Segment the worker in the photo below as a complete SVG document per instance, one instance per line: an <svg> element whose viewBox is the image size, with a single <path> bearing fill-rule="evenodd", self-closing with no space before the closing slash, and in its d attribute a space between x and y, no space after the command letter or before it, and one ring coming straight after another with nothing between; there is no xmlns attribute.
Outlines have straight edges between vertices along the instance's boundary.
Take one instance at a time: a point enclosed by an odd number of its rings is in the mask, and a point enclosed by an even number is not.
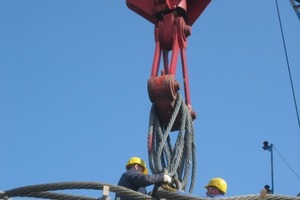
<svg viewBox="0 0 300 200"><path fill-rule="evenodd" d="M265 185L264 188L266 190L267 194L272 194L273 193L272 190L271 190L269 185Z"/></svg>
<svg viewBox="0 0 300 200"><path fill-rule="evenodd" d="M161 174L148 175L148 171L146 167L146 164L143 159L142 159L138 157L131 157L128 161L125 167L127 169L126 170L122 175L119 180L118 185L121 186L140 192L144 194L148 194L147 193L146 187L151 185L165 182L167 183L171 183L172 181L171 177L169 175L161 173ZM120 197L121 200L130 199L130 198L121 195L117 193L116 195L116 199Z"/></svg>
<svg viewBox="0 0 300 200"><path fill-rule="evenodd" d="M219 198L224 196L227 190L227 184L224 179L220 178L212 178L209 182L205 187L207 189L206 196L212 198Z"/></svg>

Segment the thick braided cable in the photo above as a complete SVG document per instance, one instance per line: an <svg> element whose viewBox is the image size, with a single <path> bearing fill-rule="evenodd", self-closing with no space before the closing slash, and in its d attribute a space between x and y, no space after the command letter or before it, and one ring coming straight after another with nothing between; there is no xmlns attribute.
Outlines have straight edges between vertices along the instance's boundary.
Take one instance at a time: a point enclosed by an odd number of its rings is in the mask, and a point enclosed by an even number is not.
<svg viewBox="0 0 300 200"><path fill-rule="evenodd" d="M176 172L176 178L181 180L181 176L178 172L179 166L183 159L184 159L184 155L183 151L184 147L184 138L185 134L184 125L186 122L186 112L182 112L182 108L181 111L181 120L179 129L179 133L175 144L174 149L172 154L173 158L170 168L172 168L169 170L175 173ZM181 109L182 107L182 99L181 101Z"/></svg>
<svg viewBox="0 0 300 200"><path fill-rule="evenodd" d="M158 144L158 148L156 152L158 157L161 157L162 153L162 150L164 150L164 155L165 155L168 162L166 163L169 164L171 160L170 150L173 148L167 148L171 146L170 138L169 136L174 123L175 123L176 118L180 109L180 95L178 95L176 103L175 108L172 115L169 123L166 129L166 130L163 131L163 134L159 133L159 136L162 136L161 141L162 142ZM155 125L161 128L157 129L160 131L163 130L162 126L159 120L157 120L158 123ZM170 174L175 174L175 172L171 171L170 170L170 165L168 165L166 166ZM169 142L167 143L166 144L167 138ZM157 119L159 119L158 117ZM158 159L157 160L158 162Z"/></svg>
<svg viewBox="0 0 300 200"><path fill-rule="evenodd" d="M110 191L111 192L118 193L124 195L133 200L156 200L160 199L177 200L208 200L211 198L193 196L189 194L180 192L172 192L164 190L160 190L156 192L155 197L150 196L146 195L140 193L123 187L109 184L94 182L62 182L60 183L54 183L34 185L21 187L5 191L0 193L0 199L7 199L13 197L30 197L50 199L65 200L101 200L102 198L98 198L81 196L65 194L50 192L49 191L59 190L82 189L86 189L103 190L103 186L108 186ZM221 199L225 200L261 200L260 195L248 195L229 197L225 197ZM300 197L283 195L268 194L267 197L268 200L300 200Z"/></svg>
<svg viewBox="0 0 300 200"><path fill-rule="evenodd" d="M46 192L33 192L31 193L26 193L19 196L18 194L14 195L14 197L31 197L47 199L55 199L66 200L70 199L75 200L96 200L99 198L92 197L82 196L67 194L62 193Z"/></svg>
<svg viewBox="0 0 300 200"><path fill-rule="evenodd" d="M171 129L176 119L180 107L178 103L181 101L177 101L175 109L170 120L170 122L168 126L165 131L163 131L162 126L159 120L159 117L157 109L155 104L153 104L151 109L149 126L148 133L148 154L150 166L152 173L158 173L162 172L163 168L163 167L167 167L169 171L170 174L174 174L176 173L170 171L169 167L164 163L164 157L161 155L164 155L166 160L167 160L167 164L171 162L171 157L170 152L172 148L169 135L171 131ZM162 153L164 150L164 154Z"/></svg>
<svg viewBox="0 0 300 200"><path fill-rule="evenodd" d="M194 130L193 121L188 108L184 102L182 100L181 107L181 113L185 121L181 123L181 128L180 126L181 131L184 131L184 140L185 144L183 150L183 154L180 167L177 171L179 177L182 182L183 187L184 191L187 185L191 163L192 165L191 182L189 192L192 193L194 186L196 175L196 150L194 134Z"/></svg>
<svg viewBox="0 0 300 200"><path fill-rule="evenodd" d="M183 200L209 200L212 198L205 197L201 197L193 196L182 193L166 191L167 190L160 190L159 192L158 190L155 197L161 199ZM217 198L215 199L230 200L261 200L261 199L260 195L256 194L257 195L244 195L240 196L228 197ZM274 195L268 194L267 196L267 200L300 200L300 197L283 195Z"/></svg>
<svg viewBox="0 0 300 200"><path fill-rule="evenodd" d="M162 126L159 120L159 117L157 109L154 103L153 105L152 105L150 117L150 121L148 135L148 148L149 158L150 168L153 174L154 173L158 173L162 171L163 167L167 167L169 171L170 174L174 174L174 172L171 172L169 168L164 162L164 157L167 161L167 163L170 163L171 158L170 154L168 150L171 146L170 141L169 134L174 123L180 107L178 104L181 101L177 101L176 107L170 120L170 122L168 126L164 132L166 134L163 134ZM152 144L150 148L149 147L149 143L151 143ZM166 145L166 141L167 139L168 143ZM164 149L164 155L162 152Z"/></svg>
<svg viewBox="0 0 300 200"><path fill-rule="evenodd" d="M192 178L190 187L189 191L190 193L193 191L196 174L196 150L195 145L194 130L193 123L191 115L187 115L187 121L185 129L186 130L185 139L186 143L189 148L185 148L185 150L186 150L184 155L186 155L185 164L184 173L183 177L188 177L189 175L191 162L192 164L192 171L191 178ZM186 183L188 179L186 178L184 179L185 183Z"/></svg>
<svg viewBox="0 0 300 200"><path fill-rule="evenodd" d="M148 153L150 169L152 173L158 173L162 172L163 168L167 168L170 176L177 178L181 182L184 189L186 188L187 182L189 178L189 173L191 162L192 166L191 180L189 192L191 193L194 187L196 166L196 156L194 138L194 132L192 120L189 110L182 99L179 93L178 93L175 107L168 126L164 129L159 119L159 115L155 104L153 104L151 109L150 116L148 134ZM175 144L173 149L171 142L170 133L173 126L178 115L180 115L180 123L178 136Z"/></svg>
<svg viewBox="0 0 300 200"><path fill-rule="evenodd" d="M59 183L41 184L38 185L28 186L17 188L10 190L4 191L4 193L0 193L0 199L4 199L6 197L35 197L53 199L60 199L69 200L78 199L87 200L91 200L90 198L86 197L73 195L54 193L48 191L62 190L71 189L84 189L103 190L103 186L108 186L110 191L116 193L126 196L131 199L151 199L151 196L140 193L129 189L124 187L107 184L100 183L96 182L63 182Z"/></svg>

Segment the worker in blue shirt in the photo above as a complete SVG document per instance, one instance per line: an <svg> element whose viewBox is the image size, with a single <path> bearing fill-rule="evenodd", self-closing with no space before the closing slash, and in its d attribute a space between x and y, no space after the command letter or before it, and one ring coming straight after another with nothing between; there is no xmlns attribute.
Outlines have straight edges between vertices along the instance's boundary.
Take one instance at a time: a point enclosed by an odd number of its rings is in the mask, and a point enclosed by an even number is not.
<svg viewBox="0 0 300 200"><path fill-rule="evenodd" d="M148 171L146 167L146 163L141 158L137 157L133 157L128 160L128 161L126 165L126 170L122 175L118 183L119 186L122 186L132 190L140 192L144 194L148 194L147 193L146 187L155 184L163 183L164 182L169 183L173 182L170 176L166 174L160 173L162 174L147 175ZM127 197L120 195L117 193L115 199L119 198L122 200L131 199Z"/></svg>
<svg viewBox="0 0 300 200"><path fill-rule="evenodd" d="M209 182L205 187L207 189L206 196L212 198L219 198L224 197L224 196L227 191L227 184L224 179L220 178L212 178Z"/></svg>

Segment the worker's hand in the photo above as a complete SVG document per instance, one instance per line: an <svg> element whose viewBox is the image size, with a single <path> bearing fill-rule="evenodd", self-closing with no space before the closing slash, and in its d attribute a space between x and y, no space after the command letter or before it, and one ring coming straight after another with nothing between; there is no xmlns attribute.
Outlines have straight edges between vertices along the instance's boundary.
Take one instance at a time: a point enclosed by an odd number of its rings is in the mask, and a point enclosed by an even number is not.
<svg viewBox="0 0 300 200"><path fill-rule="evenodd" d="M165 174L164 175L164 182L171 183L172 183L172 179L169 175Z"/></svg>

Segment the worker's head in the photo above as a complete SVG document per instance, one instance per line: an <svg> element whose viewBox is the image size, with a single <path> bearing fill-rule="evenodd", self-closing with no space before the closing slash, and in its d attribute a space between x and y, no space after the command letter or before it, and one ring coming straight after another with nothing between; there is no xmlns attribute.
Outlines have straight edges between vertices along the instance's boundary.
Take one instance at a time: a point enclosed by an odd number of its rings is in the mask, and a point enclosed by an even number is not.
<svg viewBox="0 0 300 200"><path fill-rule="evenodd" d="M264 187L266 190L270 190L270 186L269 185L265 185Z"/></svg>
<svg viewBox="0 0 300 200"><path fill-rule="evenodd" d="M225 194L227 190L227 184L224 179L220 178L212 178L209 182L205 187L207 190L206 195L208 196L225 195Z"/></svg>
<svg viewBox="0 0 300 200"><path fill-rule="evenodd" d="M145 174L149 173L148 172L147 167L146 169L146 164L143 159L142 159L138 157L131 157L128 161L126 165L126 168L127 170L133 168L133 167L138 170L139 170Z"/></svg>

